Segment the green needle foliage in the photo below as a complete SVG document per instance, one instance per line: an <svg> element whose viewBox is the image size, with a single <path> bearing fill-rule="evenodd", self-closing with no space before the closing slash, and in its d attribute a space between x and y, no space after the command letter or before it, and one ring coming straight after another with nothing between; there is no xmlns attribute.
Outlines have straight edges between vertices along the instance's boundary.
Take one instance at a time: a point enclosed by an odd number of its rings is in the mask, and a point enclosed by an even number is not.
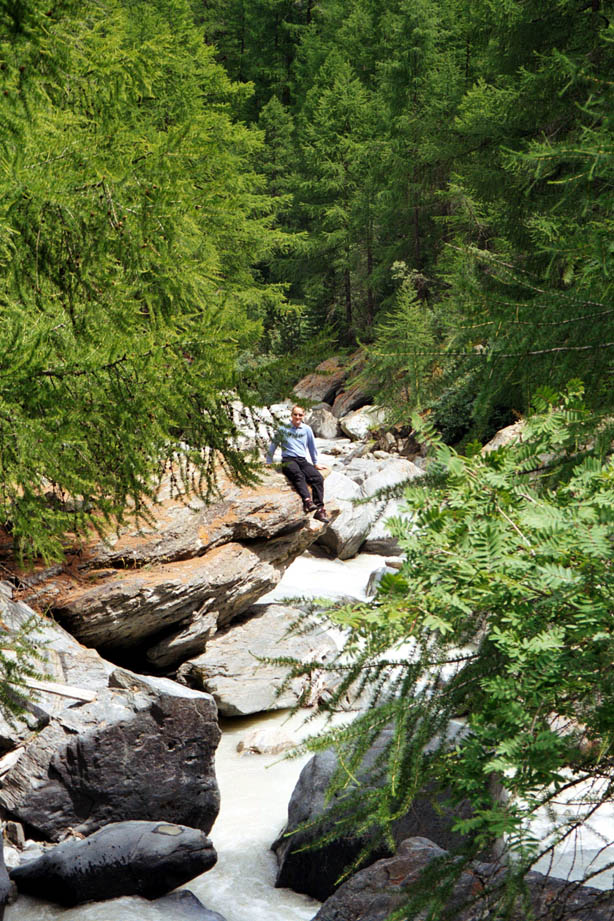
<svg viewBox="0 0 614 921"><path fill-rule="evenodd" d="M25 557L61 555L64 535L120 517L128 504L138 512L153 489L153 478L178 451L183 455L184 482L207 494L214 486L216 461L244 482L254 474L249 462L232 445L233 428L225 396L236 385L237 355L259 339L262 314L281 302L280 289L260 285L251 267L277 247L281 235L271 229L271 207L251 166L260 148L259 134L231 121L229 110L241 92L216 63L187 0L112 0L84 4L67 0L51 5L35 0L1 0L0 19L0 525L11 532L16 550Z"/></svg>
<svg viewBox="0 0 614 921"><path fill-rule="evenodd" d="M611 431L589 435L581 385L573 383L563 396L542 394L518 442L490 453L464 457L449 448L427 424L415 421L435 452L429 476L415 481L405 495L411 519L400 517L391 524L406 556L401 572L385 576L375 604L345 607L328 616L348 630L349 641L340 661L330 666L347 676L335 694L339 700L349 689L371 689L372 706L346 727L334 728L310 743L316 750L333 744L341 756L330 798L357 778L364 753L385 726L392 729L390 743L378 765L382 786L353 792L354 812L343 807L334 834L351 831L355 815L363 826L378 825L374 843L390 837L390 822L405 813L417 791L430 782L448 789L451 809L467 798L474 809L471 819L458 819L455 826L469 836L460 860L453 858L448 871L453 875L495 839L502 838L509 871L487 895L492 919L506 919L523 898L523 875L559 843L573 844L579 821L610 799L614 775L614 693L610 667L614 656L612 547L614 539L614 464L604 451L611 445ZM447 871L418 894L397 917L444 920ZM580 801L579 816L569 819L551 810L555 802L566 797ZM450 719L464 718L470 733L450 741ZM536 814L551 819L548 833L535 833ZM449 741L426 753L426 741L447 736Z"/></svg>

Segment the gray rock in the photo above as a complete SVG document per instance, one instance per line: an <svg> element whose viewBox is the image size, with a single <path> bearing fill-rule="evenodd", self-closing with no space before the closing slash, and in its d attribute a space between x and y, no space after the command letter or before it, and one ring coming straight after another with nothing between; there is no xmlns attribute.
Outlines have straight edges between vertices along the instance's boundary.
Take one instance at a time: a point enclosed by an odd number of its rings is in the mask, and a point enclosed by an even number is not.
<svg viewBox="0 0 614 921"><path fill-rule="evenodd" d="M335 439L339 431L339 423L336 417L332 413L330 407L318 406L310 410L305 421L312 429L316 437L327 439Z"/></svg>
<svg viewBox="0 0 614 921"><path fill-rule="evenodd" d="M348 559L356 553L363 542L371 527L377 511L367 505L355 505L352 500L361 498L363 494L361 488L348 477L337 471L333 471L327 479L326 484L327 503L329 508L338 507L340 514L318 538L318 543L326 547L332 554L340 559Z"/></svg>
<svg viewBox="0 0 614 921"><path fill-rule="evenodd" d="M320 629L292 636L287 635L288 628L301 614L300 610L279 604L255 605L246 614L247 619L224 634L211 639L204 654L183 664L179 671L180 678L211 693L222 715L227 716L243 715L294 706L309 689L308 678L295 679L283 692L279 693L287 675L288 667L271 665L258 660L263 657L288 657L302 661L329 661L336 651L335 643Z"/></svg>
<svg viewBox="0 0 614 921"><path fill-rule="evenodd" d="M202 831L180 825L156 822L120 822L111 824L85 839L64 842L34 861L23 864L11 871L11 877L17 884L19 891L67 906L110 899L126 895L141 895L152 900L210 869L218 859L211 843Z"/></svg>
<svg viewBox="0 0 614 921"><path fill-rule="evenodd" d="M394 857L380 860L355 874L325 901L313 921L386 921L395 910L399 909L416 890L422 874L433 860L440 860L446 856L446 851L424 837L412 837L402 842ZM520 904L504 916L511 921L526 921L527 917L584 921L610 921L614 915L614 896L599 889L533 872L525 877L531 904L530 908L519 899ZM467 870L463 871L453 888L445 908L445 917L460 921L478 921L495 916L488 889L502 883L504 870L500 864L474 862Z"/></svg>
<svg viewBox="0 0 614 921"><path fill-rule="evenodd" d="M367 405L347 413L339 421L341 431L354 440L363 440L369 437L370 431L378 428L383 424L386 414L384 410L375 407L371 405Z"/></svg>
<svg viewBox="0 0 614 921"><path fill-rule="evenodd" d="M13 888L5 865L3 841L0 835L0 921L4 918L5 907L12 898L13 894Z"/></svg>
<svg viewBox="0 0 614 921"><path fill-rule="evenodd" d="M371 496L381 490L401 485L423 475L423 471L410 461L402 458L391 458L376 469L371 476L364 480L363 489L365 496Z"/></svg>
<svg viewBox="0 0 614 921"><path fill-rule="evenodd" d="M333 809L341 809L341 815L351 815L350 805L344 812L343 801L354 787L349 787L346 793L327 803L327 792L338 763L336 754L330 749L315 755L302 770L288 806L288 821L281 835L272 845L278 860L277 887L286 887L324 901L332 894L343 871L357 859L363 848L374 835L374 829L350 836L340 836L322 845L315 844L319 838L334 829L332 816L328 822L325 817ZM394 841L398 843L410 835L427 835L447 847L458 847L462 842L462 837L451 830L452 823L460 816L470 814L467 806L451 816L442 811L434 797L429 791L425 791L414 800L409 812L393 824ZM373 777L374 765L391 730L385 730L365 757L358 779L364 789L378 783ZM369 863L391 854L386 845L381 844L369 855ZM308 829L296 830L305 823L311 823L323 816L322 822ZM440 801L445 801L445 794L440 797Z"/></svg>
<svg viewBox="0 0 614 921"><path fill-rule="evenodd" d="M377 519L369 531L361 548L361 552L383 555L400 555L401 549L396 538L391 535L388 524L388 520L394 517L400 517L408 519L408 514L405 510L405 504L403 500L390 499L382 508Z"/></svg>
<svg viewBox="0 0 614 921"><path fill-rule="evenodd" d="M159 690L145 686L139 678L124 672L124 680L129 682L130 690L108 688L100 691L95 701L67 708L26 744L17 763L0 779L0 805L7 814L23 823L41 837L58 841L69 829L86 835L111 822L128 819L176 821L208 832L219 810L219 793L214 771L214 755L220 736L215 705L211 696L175 685Z"/></svg>
<svg viewBox="0 0 614 921"><path fill-rule="evenodd" d="M159 898L153 904L159 909L164 917L173 921L226 921L221 914L207 909L193 893L186 889L182 889Z"/></svg>

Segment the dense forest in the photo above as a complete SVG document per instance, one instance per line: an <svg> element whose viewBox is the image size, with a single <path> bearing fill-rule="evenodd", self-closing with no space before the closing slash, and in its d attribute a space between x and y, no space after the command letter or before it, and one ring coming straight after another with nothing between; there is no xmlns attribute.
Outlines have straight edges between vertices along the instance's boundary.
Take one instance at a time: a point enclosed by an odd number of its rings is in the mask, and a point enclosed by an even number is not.
<svg viewBox="0 0 614 921"><path fill-rule="evenodd" d="M406 423L411 409L428 407L445 440L453 444L484 437L526 411L538 387L563 388L572 377L585 381L588 404L597 410L610 406L612 165L614 38L609 2L562 0L548 4L507 0L300 0L233 0L82 3L3 0L0 9L0 143L1 147L0 254L2 277L0 429L2 465L1 509L28 554L58 554L62 533L91 521L87 508L109 517L143 498L150 469L184 445L205 489L211 487L211 447L222 453L236 477L250 479L249 464L229 446L228 394L237 390L256 403L287 395L301 373L334 351L360 349L356 365L364 386ZM43 478L58 501L41 511L36 478ZM84 495L88 501L67 510L64 495Z"/></svg>
<svg viewBox="0 0 614 921"><path fill-rule="evenodd" d="M356 355L356 376L396 422L413 423L436 457L430 474L409 496L419 527L395 523L407 561L403 572L384 581L378 605L341 610L335 617L352 635L353 664L341 692L372 681L376 704L352 730L324 738L346 748L351 772L383 725L395 727L382 789L356 802L351 823L379 821L382 839L427 776L473 802L474 814L462 827L474 835L467 861L504 834L516 863L491 918L512 918L525 871L574 828L557 829L545 845L533 838L529 818L559 790L583 781L598 789L586 810L610 796L613 768L611 570L614 505L607 413L612 412L611 363L614 346L614 4L603 0L96 0L0 0L0 514L4 535L23 557L61 557L65 537L139 510L153 489L151 475L178 461L186 488L212 490L218 460L242 483L257 475L257 463L233 447L232 396L257 404L288 395L301 374L332 353ZM425 761L424 742L458 714L471 717L473 735L464 745ZM522 445L483 458L478 447L498 427L528 413L536 410ZM410 911L442 921L446 887L422 895ZM400 665L385 658L411 636L420 658ZM393 701L379 696L391 673L398 693ZM509 798L492 792L495 773Z"/></svg>
<svg viewBox="0 0 614 921"><path fill-rule="evenodd" d="M482 437L513 413L524 413L537 386L561 387L572 377L583 378L594 406L608 403L611 354L613 39L611 3L564 0L553 2L398 0L324 0L320 2L210 0L202 14L206 34L230 77L254 88L239 110L240 118L264 131L265 155L261 162L269 193L277 202L277 226L290 235L289 250L261 267L264 279L282 284L297 313L269 319L264 337L268 347L296 350L328 327L339 344L364 343L368 377L379 396L398 406L401 378L416 369L420 385L408 397L414 405L434 403L435 417L450 441L458 441L471 429Z"/></svg>

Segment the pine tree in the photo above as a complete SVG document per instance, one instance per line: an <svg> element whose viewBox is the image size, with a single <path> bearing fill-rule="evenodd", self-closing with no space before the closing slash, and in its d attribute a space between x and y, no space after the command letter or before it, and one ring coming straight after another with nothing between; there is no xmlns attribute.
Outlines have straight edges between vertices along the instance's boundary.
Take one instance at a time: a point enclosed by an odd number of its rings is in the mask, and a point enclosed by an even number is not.
<svg viewBox="0 0 614 921"><path fill-rule="evenodd" d="M281 296L257 282L251 266L269 255L280 235L271 229L271 209L251 166L260 144L258 135L229 120L228 105L237 91L214 60L186 0L112 1L103 8L64 1L51 8L36 0L15 4L5 0L0 7L0 262L2 266L0 329L0 519L20 553L30 557L59 555L64 535L121 515L128 503L138 512L153 488L152 478L179 450L195 474L194 485L206 492L214 486L214 464L221 460L239 480L253 476L249 460L232 447L233 428L225 396L236 383L236 356L258 338L264 309Z"/></svg>

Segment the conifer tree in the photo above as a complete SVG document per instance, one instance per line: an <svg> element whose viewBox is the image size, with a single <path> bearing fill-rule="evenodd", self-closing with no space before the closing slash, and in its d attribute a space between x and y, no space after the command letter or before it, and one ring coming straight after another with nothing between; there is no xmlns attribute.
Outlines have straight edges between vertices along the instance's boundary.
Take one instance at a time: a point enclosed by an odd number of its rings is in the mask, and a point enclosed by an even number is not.
<svg viewBox="0 0 614 921"><path fill-rule="evenodd" d="M251 477L250 462L231 446L233 429L224 394L237 384L235 369L238 352L258 339L264 307L281 298L278 292L260 285L251 266L268 255L280 235L271 230L271 208L250 165L261 144L258 135L231 121L226 108L237 91L214 60L186 0L97 4L87 6L64 0L50 8L38 0L17 4L4 0L0 6L0 264L0 520L22 555L56 556L61 552L63 535L121 515L128 503L138 512L153 487L152 478L179 449L195 473L193 484L207 493L213 486L216 457L242 481Z"/></svg>

